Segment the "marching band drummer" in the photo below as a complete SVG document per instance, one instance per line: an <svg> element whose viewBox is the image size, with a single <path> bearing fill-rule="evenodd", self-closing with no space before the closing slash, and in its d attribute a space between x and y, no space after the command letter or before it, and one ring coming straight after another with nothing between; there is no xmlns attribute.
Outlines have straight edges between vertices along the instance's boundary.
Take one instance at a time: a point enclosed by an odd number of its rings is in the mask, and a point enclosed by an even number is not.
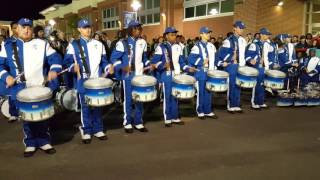
<svg viewBox="0 0 320 180"><path fill-rule="evenodd" d="M202 27L200 30L200 41L195 44L191 50L188 60L189 65L196 68L198 71L194 73L197 80L197 85L196 83L197 91L197 104L196 109L198 116L198 118L203 119L207 117L215 119L218 118L214 113L212 109L212 96L211 92L206 89L206 85L207 73L208 70L214 70L215 63L214 65L216 49L214 45L210 42L209 42L212 31L207 27Z"/></svg>
<svg viewBox="0 0 320 180"><path fill-rule="evenodd" d="M160 83L162 83L164 96L163 106L163 110L165 125L165 127L170 127L174 124L180 125L184 125L184 122L180 119L179 115L178 100L171 94L172 90L172 82L173 76L181 73L181 68L185 71L194 72L196 68L189 68L185 63L184 58L182 54L182 50L180 45L176 44L176 37L178 31L173 27L168 27L163 34L166 42L159 44L156 49L152 61L152 69L155 69L161 74Z"/></svg>
<svg viewBox="0 0 320 180"><path fill-rule="evenodd" d="M35 86L42 86L45 80L46 75L49 82L49 87L53 90L59 87L57 83L52 83L57 77L57 73L61 71L62 60L56 51L52 49L46 41L39 39L32 39L33 28L33 23L31 19L23 18L18 21L18 39L16 40L16 44L8 43L5 46L5 51L1 51L0 64L0 79L6 82L6 86L9 87L10 94L17 104L16 95L18 92L26 87ZM23 122L24 142L26 148L24 152L24 157L29 157L33 155L38 148L49 154L53 154L57 151L51 146L50 141L49 127L48 125L49 121L36 122Z"/></svg>
<svg viewBox="0 0 320 180"><path fill-rule="evenodd" d="M316 56L316 49L312 48L310 48L308 54L309 54L308 57L306 57L301 67L302 72L300 77L301 81L301 86L303 87L309 83L311 82L315 82L319 83L320 81L320 73L319 75L320 69L320 58Z"/></svg>
<svg viewBox="0 0 320 180"><path fill-rule="evenodd" d="M78 81L77 82L76 88L78 92L81 106L81 121L82 125L79 129L81 134L82 142L85 144L90 144L92 139L92 135L101 140L107 140L107 137L103 130L102 111L100 107L90 107L86 104L84 95L85 91L83 84L86 79L93 78L97 78L102 76L102 72L113 74L113 67L108 63L106 55L105 49L102 43L96 40L91 38L91 23L86 19L82 19L78 21L78 30L80 33L80 40L73 40L69 45L64 59L64 63L69 68L69 72L73 72L77 74Z"/></svg>
<svg viewBox="0 0 320 180"><path fill-rule="evenodd" d="M113 64L116 73L121 72L121 78L123 82L124 102L123 104L124 116L123 126L126 133L133 133L133 128L134 128L141 132L148 132L148 130L143 124L142 116L143 112L143 103L139 102L134 102L135 108L134 119L132 116L133 109L132 108L133 101L132 98L132 90L131 81L133 77L139 75L143 75L144 67L148 66L150 62L147 59L146 53L147 49L147 44L145 40L141 38L142 28L142 24L137 21L133 20L129 22L127 31L128 33L128 37L124 39L120 39L117 43L116 46L111 55L111 61Z"/></svg>
<svg viewBox="0 0 320 180"><path fill-rule="evenodd" d="M261 29L260 30L260 43L255 41L247 46L245 54L246 60L247 65L255 68L258 70L258 74L257 81L255 88L252 89L252 93L251 106L253 109L257 110L261 108L266 108L267 106L264 102L265 95L264 84L263 86L264 76L264 71L269 69L270 64L269 57L269 50L271 49L269 39L269 37L271 34L268 29L264 28L263 28Z"/></svg>
<svg viewBox="0 0 320 180"><path fill-rule="evenodd" d="M243 112L240 106L240 87L236 85L236 76L239 66L245 66L245 53L246 43L245 39L241 36L245 28L244 22L240 21L236 21L233 26L233 30L234 34L224 40L222 45L218 51L217 57L218 59L216 66L222 68L229 73L229 83L227 104L227 108L228 112L233 113L237 112L242 113Z"/></svg>

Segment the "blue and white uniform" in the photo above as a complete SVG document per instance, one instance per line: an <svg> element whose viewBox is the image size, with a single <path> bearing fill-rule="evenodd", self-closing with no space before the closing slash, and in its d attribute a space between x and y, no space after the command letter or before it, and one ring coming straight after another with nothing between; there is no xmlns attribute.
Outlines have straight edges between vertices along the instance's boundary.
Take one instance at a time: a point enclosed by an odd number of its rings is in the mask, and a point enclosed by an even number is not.
<svg viewBox="0 0 320 180"><path fill-rule="evenodd" d="M45 77L49 71L60 72L61 70L62 61L61 57L46 41L39 39L33 39L25 43L22 39L17 39L16 43L18 51L19 63L21 66L22 72L18 70L18 67L14 56L14 52L11 41L5 44L5 48L1 51L0 60L0 79L4 82L6 82L6 79L9 75L15 78L24 72L24 77L25 81L18 80L16 84L9 88L9 95L16 105L17 102L16 97L17 92L27 87L36 86L43 86L45 81ZM50 135L48 129L48 121L34 122L29 122L23 121L24 141L25 147L33 147L37 148L50 143ZM56 80L49 82L49 87L53 90L58 89L58 84ZM19 111L15 110L15 114Z"/></svg>
<svg viewBox="0 0 320 180"><path fill-rule="evenodd" d="M309 57L305 58L305 60L301 67L303 69L305 69L305 71L302 71L302 73L300 77L301 81L301 85L302 87L311 82L320 82L320 58L316 56L312 57Z"/></svg>
<svg viewBox="0 0 320 180"><path fill-rule="evenodd" d="M123 124L126 129L132 129L132 125L139 129L144 128L143 125L142 115L143 113L143 104L140 102L134 102L135 109L134 118L132 116L133 111L132 106L133 101L132 98L132 90L131 81L133 77L139 75L143 75L144 67L148 66L150 62L147 59L146 53L147 49L147 44L145 40L140 38L136 39L130 36L126 39L122 39L116 43L116 47L113 51L111 55L111 61L113 64L116 73L121 73L121 79L123 84L124 98L124 106L123 104L124 118ZM126 72L121 69L128 67L130 68L130 72Z"/></svg>
<svg viewBox="0 0 320 180"><path fill-rule="evenodd" d="M156 70L160 75L160 82L162 85L164 95L163 108L163 112L165 124L177 123L181 122L179 114L178 99L171 95L173 83L173 77L182 73L182 70L187 71L188 67L185 62L182 52L181 46L177 44L170 44L169 42L165 42L158 45L155 51L155 53L152 59L152 64L155 64ZM178 32L172 27L168 27L165 32L168 33L173 33ZM169 69L165 68L167 63L169 63L170 67Z"/></svg>
<svg viewBox="0 0 320 180"><path fill-rule="evenodd" d="M224 40L222 45L218 51L217 55L218 61L216 61L216 66L222 68L229 73L229 86L227 94L228 95L227 104L228 111L234 112L235 111L241 111L240 104L240 87L236 85L236 76L238 69L239 66L244 66L245 64L245 49L247 44L245 39L244 38L240 36L233 35ZM245 28L244 24L240 21L237 21L234 25L243 29ZM222 67L224 62L228 63L227 67ZM236 52L236 59L233 59L235 50Z"/></svg>
<svg viewBox="0 0 320 180"><path fill-rule="evenodd" d="M194 75L197 81L196 83L197 93L197 101L196 110L199 117L201 117L213 113L212 104L212 96L211 92L206 89L207 71L210 70L214 70L215 68L215 56L216 50L215 46L211 43L209 42L199 41L194 45L188 58L188 62L191 67L194 67L199 70ZM206 60L208 60L208 64L203 63Z"/></svg>
<svg viewBox="0 0 320 180"><path fill-rule="evenodd" d="M263 84L265 67L261 64L261 53L266 53L268 52L266 46L268 46L267 42L262 42L262 46L261 48L258 42L253 43L249 44L246 50L245 57L246 55L246 64L249 66L254 68L258 70L257 84L256 84L255 88L252 89L252 96L251 103L253 108L260 108L260 106L264 104L264 99L265 95L264 88ZM253 66L250 61L255 60L256 62ZM268 61L266 62L267 59L263 59L265 60L264 64L268 64ZM266 69L270 67L266 66ZM263 50L265 49L266 51Z"/></svg>
<svg viewBox="0 0 320 180"><path fill-rule="evenodd" d="M85 94L85 89L83 85L84 81L90 78L96 78L101 77L102 74L108 72L110 66L106 54L104 46L102 43L94 39L87 39L82 36L79 40L75 40L70 43L67 49L67 52L64 58L64 64L69 68L69 72L74 72L73 68L76 61L80 68L80 74L81 78L77 80L76 87L80 101L81 107L81 121L82 125L81 128L83 135L93 135L103 131L102 112L101 107L90 107L85 103L84 92ZM82 61L81 57L81 53L79 47L78 42L80 42L80 46L83 51L86 64L87 63L88 71Z"/></svg>

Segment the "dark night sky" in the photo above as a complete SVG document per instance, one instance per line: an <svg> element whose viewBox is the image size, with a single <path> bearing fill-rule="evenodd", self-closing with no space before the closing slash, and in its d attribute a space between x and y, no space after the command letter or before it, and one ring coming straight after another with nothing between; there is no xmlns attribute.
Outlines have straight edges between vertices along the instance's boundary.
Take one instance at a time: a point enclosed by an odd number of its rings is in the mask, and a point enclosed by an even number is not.
<svg viewBox="0 0 320 180"><path fill-rule="evenodd" d="M20 19L21 17L25 17L33 19L38 19L42 16L38 13L42 10L53 4L67 4L71 2L73 0L0 0L0 20L10 21L14 21Z"/></svg>

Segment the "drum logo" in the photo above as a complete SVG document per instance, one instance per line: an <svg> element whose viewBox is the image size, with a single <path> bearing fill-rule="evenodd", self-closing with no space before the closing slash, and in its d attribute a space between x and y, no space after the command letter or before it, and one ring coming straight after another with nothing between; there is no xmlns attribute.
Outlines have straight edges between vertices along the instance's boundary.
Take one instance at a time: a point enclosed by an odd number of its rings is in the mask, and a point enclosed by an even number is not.
<svg viewBox="0 0 320 180"><path fill-rule="evenodd" d="M37 105L32 105L32 109L36 109L40 107Z"/></svg>

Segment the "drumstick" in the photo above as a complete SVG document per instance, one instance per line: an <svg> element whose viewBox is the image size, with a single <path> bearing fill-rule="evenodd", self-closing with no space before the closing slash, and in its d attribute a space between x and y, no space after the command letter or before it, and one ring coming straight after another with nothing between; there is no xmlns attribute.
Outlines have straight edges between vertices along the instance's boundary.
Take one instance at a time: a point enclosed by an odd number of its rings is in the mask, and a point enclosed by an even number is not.
<svg viewBox="0 0 320 180"><path fill-rule="evenodd" d="M60 75L68 71L68 68L65 69L60 72L56 74L59 75Z"/></svg>
<svg viewBox="0 0 320 180"><path fill-rule="evenodd" d="M288 91L289 89L289 87L290 81L288 77L287 89Z"/></svg>
<svg viewBox="0 0 320 180"><path fill-rule="evenodd" d="M21 79L21 77L24 73L23 71L21 74L17 75L15 79L14 78L14 83L16 83L16 82L20 77ZM6 88L9 88L8 84L7 86L6 84Z"/></svg>

